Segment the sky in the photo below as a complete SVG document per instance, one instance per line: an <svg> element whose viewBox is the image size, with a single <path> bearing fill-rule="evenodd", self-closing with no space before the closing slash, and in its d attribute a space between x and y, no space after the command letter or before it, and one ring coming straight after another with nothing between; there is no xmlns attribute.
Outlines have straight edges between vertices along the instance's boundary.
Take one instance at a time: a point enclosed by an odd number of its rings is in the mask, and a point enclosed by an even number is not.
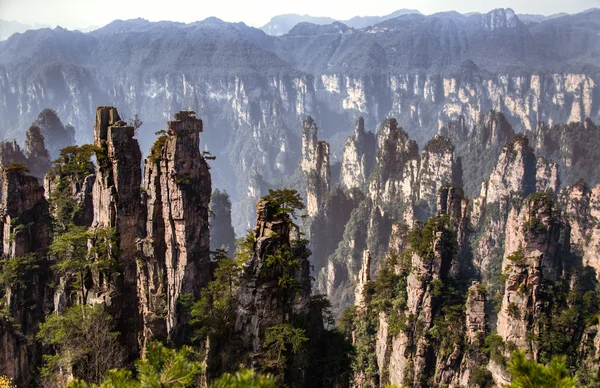
<svg viewBox="0 0 600 388"><path fill-rule="evenodd" d="M486 12L495 8L512 8L518 13L531 13L547 15L563 12L574 13L600 6L600 0L451 0L359 0L294 0L168 0L164 1L154 0L0 0L0 19L20 21L29 24L59 25L66 28L83 28L91 26L102 26L116 19L129 19L141 17L152 21L167 20L187 22L202 20L210 16L215 16L226 21L235 22L242 21L249 25L258 27L267 23L271 17L279 14L292 13L308 14L314 16L329 16L343 21L357 15L385 15L402 8L416 9L425 14L453 10L463 13L472 12Z"/></svg>

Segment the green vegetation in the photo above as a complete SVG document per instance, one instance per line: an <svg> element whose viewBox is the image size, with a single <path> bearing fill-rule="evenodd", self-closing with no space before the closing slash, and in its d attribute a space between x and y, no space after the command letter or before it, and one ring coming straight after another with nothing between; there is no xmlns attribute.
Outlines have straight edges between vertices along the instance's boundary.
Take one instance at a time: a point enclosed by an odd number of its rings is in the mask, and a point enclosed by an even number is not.
<svg viewBox="0 0 600 388"><path fill-rule="evenodd" d="M104 305L76 305L67 309L63 314L54 314L47 317L45 322L40 325L38 339L52 350L52 354L45 354L42 375L54 386L61 377L61 371L72 370L75 377L94 383L99 383L107 371L114 368L124 366L123 350L117 340L117 333L113 331L113 322L111 317L105 310Z"/></svg>
<svg viewBox="0 0 600 388"><path fill-rule="evenodd" d="M299 353L305 349L306 342L308 341L305 330L294 326L290 324L280 324L269 327L266 331L265 339L263 344L264 354L264 369L268 371L273 371L282 376L288 364L288 358L293 355L295 360L298 360L300 355Z"/></svg>
<svg viewBox="0 0 600 388"><path fill-rule="evenodd" d="M544 192L539 192L530 195L525 201L525 205L527 208L527 219L523 227L526 234L538 235L547 232L547 228L539 217L540 214L550 218L556 217L555 204L550 193Z"/></svg>
<svg viewBox="0 0 600 388"><path fill-rule="evenodd" d="M508 388L575 388L575 381L569 374L564 357L554 357L547 365L543 365L533 360L527 360L523 351L512 353L509 365L512 381Z"/></svg>
<svg viewBox="0 0 600 388"><path fill-rule="evenodd" d="M209 388L278 388L277 380L271 375L261 375L248 369L244 369L234 374L226 373L218 379L209 384Z"/></svg>
<svg viewBox="0 0 600 388"><path fill-rule="evenodd" d="M151 162L156 164L161 160L164 147L169 137L166 130L161 130L156 132L157 138L151 148L148 158Z"/></svg>
<svg viewBox="0 0 600 388"><path fill-rule="evenodd" d="M54 263L53 268L59 275L71 279L71 286L80 291L82 302L86 303L87 295L85 284L86 277L91 273L107 273L117 268L115 258L118 254L116 234L114 228L97 228L73 227L69 230L56 236L50 245L49 254ZM88 241L93 245L88 250Z"/></svg>
<svg viewBox="0 0 600 388"><path fill-rule="evenodd" d="M22 256L10 257L0 257L0 287L25 287L28 278L27 276L30 272L39 268L39 259L37 253L29 253Z"/></svg>
<svg viewBox="0 0 600 388"><path fill-rule="evenodd" d="M276 218L281 218L292 225L294 220L298 216L297 212L306 208L300 195L296 190L288 189L282 189L280 190L269 190L268 194L261 199L268 201L268 208L270 213Z"/></svg>
<svg viewBox="0 0 600 388"><path fill-rule="evenodd" d="M227 339L231 340L231 336L235 318L235 303L237 299L237 295L239 282L239 275L242 268L243 258L230 258L222 251L218 251L215 257L217 263L217 267L214 274L214 280L209 283L208 287L202 290L199 299L193 305L191 312L192 319L191 324L195 331L194 340L203 343L207 338L211 338L214 342L220 339Z"/></svg>
<svg viewBox="0 0 600 388"><path fill-rule="evenodd" d="M136 377L130 371L121 369L114 369L106 372L105 376L99 388L147 388L151 387L172 388L182 388L198 386L197 381L202 369L200 365L194 358L194 353L191 348L185 346L178 350L168 348L159 343L152 343L147 346L144 357L136 363ZM69 384L67 388L97 388L95 384L90 384L82 380L76 379Z"/></svg>
<svg viewBox="0 0 600 388"><path fill-rule="evenodd" d="M30 172L30 171L26 164L17 162L13 162L3 167L6 172L9 173L13 172L17 173L22 174Z"/></svg>

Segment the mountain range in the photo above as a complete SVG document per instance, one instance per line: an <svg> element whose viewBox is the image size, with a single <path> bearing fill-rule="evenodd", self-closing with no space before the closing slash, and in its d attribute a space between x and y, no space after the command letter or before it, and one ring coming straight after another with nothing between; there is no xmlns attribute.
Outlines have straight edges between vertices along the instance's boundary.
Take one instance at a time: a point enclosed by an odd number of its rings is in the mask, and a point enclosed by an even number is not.
<svg viewBox="0 0 600 388"><path fill-rule="evenodd" d="M332 146L332 162L340 161L344 140L352 131L356 116L364 116L366 127L372 129L384 118L394 116L421 145L451 119L464 116L469 126L477 123L478 116L492 109L503 112L517 131L535 128L540 120L553 123L599 118L600 10L547 19L538 23L524 23L511 9L498 9L485 14L464 15L454 12L431 15L407 14L360 29L338 22L325 25L298 23L285 35L275 37L241 23L228 23L213 17L196 23L150 22L142 19L118 20L87 34L62 28L30 30L0 43L0 137L22 141L26 130L44 108L53 108L64 122L74 125L78 143L90 142L88 129L94 124L96 106L117 105L125 118L138 113L144 123L137 137L146 153L165 119L178 110L191 108L203 116L207 129L202 144L218 158L213 164L215 184L231 193L234 208L254 202L260 192L294 172L300 152L300 122L305 115L312 114ZM235 230L244 230L253 223L250 209L247 220L236 211ZM251 183L265 181L260 187Z"/></svg>

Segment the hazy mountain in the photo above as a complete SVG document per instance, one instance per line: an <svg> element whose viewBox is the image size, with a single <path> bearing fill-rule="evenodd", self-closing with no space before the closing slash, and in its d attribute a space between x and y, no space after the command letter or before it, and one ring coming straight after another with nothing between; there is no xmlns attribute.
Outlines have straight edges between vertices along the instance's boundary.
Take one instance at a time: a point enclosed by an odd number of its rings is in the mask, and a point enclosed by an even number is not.
<svg viewBox="0 0 600 388"><path fill-rule="evenodd" d="M307 22L315 24L329 24L335 22L335 19L328 17L316 17L305 14L306 15L294 14L284 14L275 16L267 24L260 28L269 35L278 36L283 35L290 31L296 24L303 22Z"/></svg>
<svg viewBox="0 0 600 388"><path fill-rule="evenodd" d="M16 33L21 33L33 29L37 29L41 28L48 27L47 25L35 23L36 24L28 24L15 21L11 21L5 20L0 19L0 41L5 40L13 34Z"/></svg>
<svg viewBox="0 0 600 388"><path fill-rule="evenodd" d="M287 14L274 16L266 25L260 28L269 35L278 36L286 34L296 25L303 22L320 25L333 23L337 20L327 17L314 17L309 15ZM390 14L382 16L356 16L347 20L338 20L347 26L360 29L390 19L403 15L414 14L420 14L418 10L404 9L400 9Z"/></svg>
<svg viewBox="0 0 600 388"><path fill-rule="evenodd" d="M118 20L87 34L58 28L27 31L0 43L0 137L24 141L25 131L45 107L55 110L62 121L74 124L78 143L91 141L89 128L93 127L96 106L118 106L125 120L137 113L145 123L137 136L144 152L154 143L155 134L176 111L192 108L205 122L202 146L218 157L212 164L213 182L232 196L236 230L245 230L253 221L237 208L251 209L260 193L293 174L300 152L300 122L305 115L312 115L321 128L321 136L330 141L332 162L339 161L346 136L352 131L356 117L364 116L366 128L373 128L383 119L394 116L414 139L424 144L448 120L463 115L471 126L491 108L502 112L517 132L534 128L540 120L553 123L599 119L600 49L600 10L546 20L528 26L511 10L498 9L486 14L463 15L452 11L428 16L407 14L380 22L368 29L359 29L340 22L323 25L299 22L286 35L275 37L241 23L230 23L214 18L188 24L169 22L149 22L142 19Z"/></svg>

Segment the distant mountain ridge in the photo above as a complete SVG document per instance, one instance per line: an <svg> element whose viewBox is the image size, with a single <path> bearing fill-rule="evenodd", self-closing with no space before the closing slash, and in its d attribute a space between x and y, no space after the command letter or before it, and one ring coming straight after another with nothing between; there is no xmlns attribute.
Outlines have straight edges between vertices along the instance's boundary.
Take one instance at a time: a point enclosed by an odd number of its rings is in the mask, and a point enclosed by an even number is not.
<svg viewBox="0 0 600 388"><path fill-rule="evenodd" d="M418 10L406 9L401 9L387 15L381 16L355 16L347 20L338 20L328 17L316 17L305 14L304 15L294 14L284 14L275 16L266 24L261 29L266 33L273 36L279 36L287 34L296 25L304 22L319 25L331 24L335 22L341 22L349 27L359 29L382 22L386 20L409 14L421 14Z"/></svg>
<svg viewBox="0 0 600 388"><path fill-rule="evenodd" d="M147 151L167 119L180 110L194 109L205 122L204 144L217 159L212 163L215 185L231 194L236 216L243 215L268 188L293 175L300 152L300 122L308 114L318 121L322 137L330 142L332 163L340 162L343 144L357 117L363 115L366 129L372 129L386 117L393 117L420 143L432 137L448 120L463 116L471 127L491 108L503 113L516 131L532 130L538 123L583 122L587 116L600 123L600 10L555 18L536 23L524 23L511 9L498 9L485 14L464 15L453 11L428 16L417 14L402 15L359 30L338 21L324 26L305 22L296 25L288 34L276 37L242 23L228 23L214 17L188 24L173 22L150 22L142 19L118 20L89 33L56 28L27 31L0 42L0 138L23 140L25 131L45 107L55 110L62 121L73 123L78 143L90 142L88 129L94 124L96 106L118 106L126 120L138 113L144 124L137 135L143 150ZM251 227L253 219L234 219L237 231Z"/></svg>

